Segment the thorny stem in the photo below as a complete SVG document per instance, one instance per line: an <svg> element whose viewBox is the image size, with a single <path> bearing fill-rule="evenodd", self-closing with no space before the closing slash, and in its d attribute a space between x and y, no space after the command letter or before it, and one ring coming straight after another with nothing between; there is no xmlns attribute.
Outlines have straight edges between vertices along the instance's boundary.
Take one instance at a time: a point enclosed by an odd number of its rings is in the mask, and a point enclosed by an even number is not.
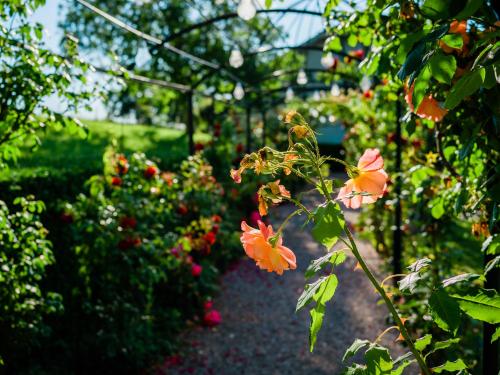
<svg viewBox="0 0 500 375"><path fill-rule="evenodd" d="M429 375L431 374L421 354L417 351L411 338L393 304L389 297L387 295L384 289L378 282L366 264L359 251L350 231L347 227L343 228L349 240L351 250L361 267L372 284L381 296L383 299L397 325L401 334L408 345L410 350L413 354L419 365L422 371L425 375Z"/></svg>

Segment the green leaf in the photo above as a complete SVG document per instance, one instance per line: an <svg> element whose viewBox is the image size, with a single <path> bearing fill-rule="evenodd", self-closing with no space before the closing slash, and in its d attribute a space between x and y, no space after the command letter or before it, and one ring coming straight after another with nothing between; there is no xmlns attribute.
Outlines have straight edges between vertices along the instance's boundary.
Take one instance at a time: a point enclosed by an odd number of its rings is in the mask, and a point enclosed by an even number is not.
<svg viewBox="0 0 500 375"><path fill-rule="evenodd" d="M490 272L493 268L497 268L500 267L500 256L497 256L491 260L486 264L484 272L485 275Z"/></svg>
<svg viewBox="0 0 500 375"><path fill-rule="evenodd" d="M414 89L412 99L413 104L415 108L419 107L421 102L425 96L428 88L431 76L431 71L426 65L421 71L416 79L414 83Z"/></svg>
<svg viewBox="0 0 500 375"><path fill-rule="evenodd" d="M418 272L412 272L406 276L398 282L399 288L400 291L404 293L414 293L420 281L423 279L422 275Z"/></svg>
<svg viewBox="0 0 500 375"><path fill-rule="evenodd" d="M346 351L343 357L342 361L346 362L345 361L355 355L362 348L371 344L371 342L367 340L356 339Z"/></svg>
<svg viewBox="0 0 500 375"><path fill-rule="evenodd" d="M451 297L441 288L439 288L432 293L429 299L429 308L431 315L434 319L435 323L442 329L455 335L460 324L460 308L457 302Z"/></svg>
<svg viewBox="0 0 500 375"><path fill-rule="evenodd" d="M456 69L456 58L452 55L446 55L440 51L439 51L430 58L429 63L430 71L433 78L440 82L445 84L449 84L455 73Z"/></svg>
<svg viewBox="0 0 500 375"><path fill-rule="evenodd" d="M296 311L304 307L308 304L313 300L321 304L325 304L328 300L332 298L338 283L338 279L334 274L328 276L320 278L313 283L306 285L303 292L299 298L296 307Z"/></svg>
<svg viewBox="0 0 500 375"><path fill-rule="evenodd" d="M492 334L491 343L492 343L499 339L500 337L500 327L497 327L493 335Z"/></svg>
<svg viewBox="0 0 500 375"><path fill-rule="evenodd" d="M330 36L325 42L324 49L325 51L329 51L338 52L343 50L343 45L342 47L341 39L337 36Z"/></svg>
<svg viewBox="0 0 500 375"><path fill-rule="evenodd" d="M458 303L461 309L468 315L475 319L483 321L492 324L500 323L500 295L494 290L479 289L475 295L469 294L465 295L453 294L452 296Z"/></svg>
<svg viewBox="0 0 500 375"><path fill-rule="evenodd" d="M336 275L332 274L328 276L321 284L312 298L319 304L324 305L334 296L338 282Z"/></svg>
<svg viewBox="0 0 500 375"><path fill-rule="evenodd" d="M430 266L432 262L429 258L423 258L414 262L414 263L407 267L411 272L418 272L421 270Z"/></svg>
<svg viewBox="0 0 500 375"><path fill-rule="evenodd" d="M480 277L480 275L476 274L469 273L465 273L443 280L441 285L445 288L452 285L462 282L467 281L469 282L476 279Z"/></svg>
<svg viewBox="0 0 500 375"><path fill-rule="evenodd" d="M484 81L485 77L485 68L480 68L476 70L469 72L459 79L449 92L448 96L445 101L444 106L448 109L453 109L465 98L471 95L481 87Z"/></svg>
<svg viewBox="0 0 500 375"><path fill-rule="evenodd" d="M305 273L305 278L307 279L311 277L319 271L328 264L332 264L334 266L340 265L342 263L346 260L346 256L343 250L339 250L327 254L317 259L312 261Z"/></svg>
<svg viewBox="0 0 500 375"><path fill-rule="evenodd" d="M448 361L443 364L443 365L436 367L432 368L431 371L436 373L440 373L444 371L446 371L450 372L463 370L467 368L466 364L464 363L462 359L458 359L455 361Z"/></svg>
<svg viewBox="0 0 500 375"><path fill-rule="evenodd" d="M460 12L460 13L455 16L455 19L460 20L466 19L470 17L475 14L478 9L484 4L484 0L468 0L466 5L464 7Z"/></svg>
<svg viewBox="0 0 500 375"><path fill-rule="evenodd" d="M310 347L310 352L312 352L314 348L315 342L316 344L317 335L321 328L325 312L325 305L317 305L315 308L311 309L310 314L311 318L310 327L309 339Z"/></svg>
<svg viewBox="0 0 500 375"><path fill-rule="evenodd" d="M432 352L439 350L445 349L453 345L458 343L460 340L460 338L452 338L454 339L450 339L443 341L436 342L434 343Z"/></svg>
<svg viewBox="0 0 500 375"><path fill-rule="evenodd" d="M426 334L426 335L416 340L414 345L417 350L421 352L430 344L432 339L432 335L430 334Z"/></svg>
<svg viewBox="0 0 500 375"><path fill-rule="evenodd" d="M441 39L447 46L458 49L462 48L463 44L463 39L461 34L448 34L441 38Z"/></svg>
<svg viewBox="0 0 500 375"><path fill-rule="evenodd" d="M393 367L393 363L389 353L388 349L375 344L372 344L365 354L366 363L368 374L389 374Z"/></svg>
<svg viewBox="0 0 500 375"><path fill-rule="evenodd" d="M314 213L314 220L315 224L312 230L312 234L315 240L324 245L329 250L333 247L340 237L342 233L345 223L343 216L338 203L329 202L325 205L319 206Z"/></svg>
<svg viewBox="0 0 500 375"><path fill-rule="evenodd" d="M431 214L435 219L439 219L444 215L445 211L445 210L442 198L441 200L440 198L433 206L431 209Z"/></svg>
<svg viewBox="0 0 500 375"><path fill-rule="evenodd" d="M272 1L274 0L265 0L265 5L266 9L269 9L272 5Z"/></svg>
<svg viewBox="0 0 500 375"><path fill-rule="evenodd" d="M449 15L449 11L452 1L453 0L425 0L421 6L420 11L426 16L434 20L443 19L447 18Z"/></svg>

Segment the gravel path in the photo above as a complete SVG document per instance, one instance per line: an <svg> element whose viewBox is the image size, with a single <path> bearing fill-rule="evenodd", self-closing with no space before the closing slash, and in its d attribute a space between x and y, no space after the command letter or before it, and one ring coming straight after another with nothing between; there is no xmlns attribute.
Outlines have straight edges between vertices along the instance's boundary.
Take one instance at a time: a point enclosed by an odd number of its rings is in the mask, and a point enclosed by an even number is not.
<svg viewBox="0 0 500 375"><path fill-rule="evenodd" d="M303 274L311 260L324 254L324 250L311 237L309 228L302 229L303 216L293 218L285 230L284 243L297 254L298 271L286 271L282 277L258 269L253 261L246 258L238 262L222 279L221 293L214 301L214 306L222 315L222 324L215 328L196 327L185 333L183 340L186 345L181 364L168 368L167 374L253 374L257 375L280 374L339 374L343 367L341 359L346 348L358 337L373 340L387 327L385 321L387 315L385 306L377 305L378 297L361 270L354 270L356 260L350 255L345 263L336 268L339 284L334 298L327 307L327 313L313 353L308 351L308 334L309 316L308 311L295 312L295 304L305 284ZM380 260L370 245L362 241L357 241L360 249L372 269L380 269ZM294 207L283 205L274 210L271 220L275 229ZM381 342L390 347L394 359L404 352L402 348L393 342L398 333L388 333ZM356 220L356 212L346 212L346 219L351 222ZM308 206L312 206L317 198L313 196L307 196ZM340 249L340 243L335 246Z"/></svg>

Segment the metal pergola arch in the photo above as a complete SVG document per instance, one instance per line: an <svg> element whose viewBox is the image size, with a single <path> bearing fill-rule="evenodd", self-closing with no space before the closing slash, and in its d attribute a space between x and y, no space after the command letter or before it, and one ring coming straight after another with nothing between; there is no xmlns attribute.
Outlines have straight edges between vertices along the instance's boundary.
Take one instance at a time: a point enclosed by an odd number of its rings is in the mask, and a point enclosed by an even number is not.
<svg viewBox="0 0 500 375"><path fill-rule="evenodd" d="M193 95L201 92L195 90L208 78L217 73L225 75L235 82L242 82L241 78L237 76L221 62L211 62L169 44L169 42L191 31L212 25L220 21L236 18L238 14L233 12L207 19L180 30L161 39L144 33L136 29L83 0L76 0L81 4L85 6L114 24L153 45L153 49L164 48L200 65L213 70L201 78L198 82L190 86L158 80L151 79L147 77L136 76L134 80L149 84L157 84L185 93L188 109L186 126L188 134L190 154L194 152L194 142ZM394 267L396 274L401 267L400 261L402 252L401 209L401 191L396 188L397 199L396 208L397 213L395 222L396 226L394 233ZM288 13L321 17L324 13L305 9L292 8L279 9L257 9L255 14ZM297 46L286 46L266 48L245 54L249 57L268 52L283 50L323 50L319 47ZM401 150L401 108L398 100L396 131L397 135L397 169L400 170ZM250 122L251 112L251 101L245 100L247 115L247 151L250 151L251 143L251 126ZM298 91L309 91L329 88L325 86L299 86L289 85L274 89L274 92L284 91L290 87L294 87ZM346 53L335 53L341 56L346 56ZM355 60L360 60L352 56L348 56ZM398 180L395 185L399 185Z"/></svg>

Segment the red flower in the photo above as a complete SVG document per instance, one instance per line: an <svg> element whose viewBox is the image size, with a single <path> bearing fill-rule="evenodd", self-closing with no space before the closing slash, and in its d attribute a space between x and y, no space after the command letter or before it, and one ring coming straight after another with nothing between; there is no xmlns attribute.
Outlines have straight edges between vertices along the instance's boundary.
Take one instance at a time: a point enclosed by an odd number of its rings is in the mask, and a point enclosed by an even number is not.
<svg viewBox="0 0 500 375"><path fill-rule="evenodd" d="M158 173L158 169L154 166L148 166L144 172L144 177L148 178L146 179L150 179L152 178Z"/></svg>
<svg viewBox="0 0 500 375"><path fill-rule="evenodd" d="M205 326L212 327L219 325L222 321L220 313L216 310L214 309L207 312L206 312L203 318L203 322Z"/></svg>
<svg viewBox="0 0 500 375"><path fill-rule="evenodd" d="M111 184L114 186L121 186L122 184L122 179L120 177L114 176L111 180Z"/></svg>
<svg viewBox="0 0 500 375"><path fill-rule="evenodd" d="M177 209L177 213L179 213L181 215L186 215L188 213L188 209L186 205L182 203L180 204L179 205Z"/></svg>
<svg viewBox="0 0 500 375"><path fill-rule="evenodd" d="M74 218L72 214L67 212L62 212L60 216L61 221L67 224L69 224L73 223L74 219Z"/></svg>
<svg viewBox="0 0 500 375"><path fill-rule="evenodd" d="M220 226L218 224L215 224L214 226L213 224L212 231L215 235L216 234L219 232Z"/></svg>
<svg viewBox="0 0 500 375"><path fill-rule="evenodd" d="M214 244L216 240L216 236L214 232L209 232L203 236L203 239L211 245L213 245Z"/></svg>
<svg viewBox="0 0 500 375"><path fill-rule="evenodd" d="M365 53L363 49L358 49L354 51L353 52L353 56L354 56L359 59L363 59L365 55Z"/></svg>
<svg viewBox="0 0 500 375"><path fill-rule="evenodd" d="M238 143L236 146L236 152L238 153L242 153L244 150L244 145L242 143Z"/></svg>
<svg viewBox="0 0 500 375"><path fill-rule="evenodd" d="M134 237L125 237L127 238L121 240L118 244L118 248L122 250L126 250L131 248L134 247L140 246L142 242L140 238L138 237L132 238Z"/></svg>
<svg viewBox="0 0 500 375"><path fill-rule="evenodd" d="M364 98L369 99L373 98L374 95L372 90L368 90L364 92L363 95Z"/></svg>
<svg viewBox="0 0 500 375"><path fill-rule="evenodd" d="M195 145L195 151L202 151L204 148L205 147L204 144L203 144L199 142L198 141Z"/></svg>
<svg viewBox="0 0 500 375"><path fill-rule="evenodd" d="M414 148L419 149L422 147L423 143L423 141L419 139L417 139L412 141L412 144Z"/></svg>
<svg viewBox="0 0 500 375"><path fill-rule="evenodd" d="M212 217L212 221L215 223L220 223L222 220L221 216L217 215L213 215Z"/></svg>
<svg viewBox="0 0 500 375"><path fill-rule="evenodd" d="M191 273L193 277L199 277L201 274L203 269L201 265L194 263L193 263L191 267Z"/></svg>
<svg viewBox="0 0 500 375"><path fill-rule="evenodd" d="M135 228L137 224L137 220L133 217L129 217L125 216L120 220L120 226L124 229L133 229Z"/></svg>
<svg viewBox="0 0 500 375"><path fill-rule="evenodd" d="M206 302L205 300L203 307L205 311L207 311L211 310L213 306L213 302L211 300L207 300Z"/></svg>

